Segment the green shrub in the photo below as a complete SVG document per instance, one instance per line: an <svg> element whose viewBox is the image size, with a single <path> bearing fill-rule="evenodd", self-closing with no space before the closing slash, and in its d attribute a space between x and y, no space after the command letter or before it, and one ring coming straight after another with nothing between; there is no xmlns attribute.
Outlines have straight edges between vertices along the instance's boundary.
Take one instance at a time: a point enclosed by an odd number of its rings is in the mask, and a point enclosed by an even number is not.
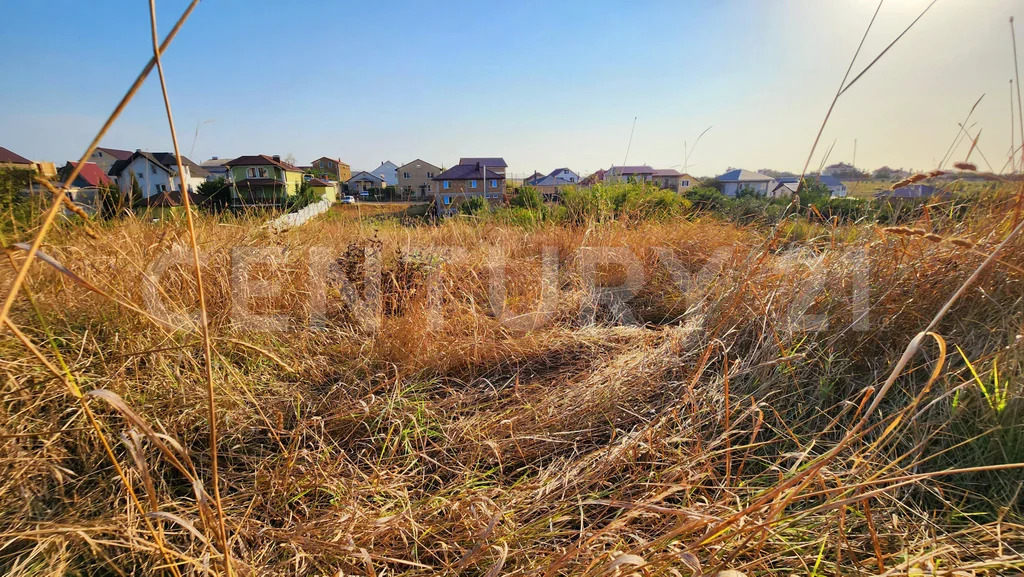
<svg viewBox="0 0 1024 577"><path fill-rule="evenodd" d="M543 207L544 204L542 196L536 188L531 186L525 186L519 189L519 193L512 198L510 202L510 206L533 210L537 210Z"/></svg>
<svg viewBox="0 0 1024 577"><path fill-rule="evenodd" d="M475 196L467 199L459 204L459 210L462 214L473 215L479 215L489 211L489 204L486 199L480 196Z"/></svg>
<svg viewBox="0 0 1024 577"><path fill-rule="evenodd" d="M717 189L709 186L702 186L689 189L684 195L686 199L690 201L695 209L707 211L721 211L728 205L729 199Z"/></svg>

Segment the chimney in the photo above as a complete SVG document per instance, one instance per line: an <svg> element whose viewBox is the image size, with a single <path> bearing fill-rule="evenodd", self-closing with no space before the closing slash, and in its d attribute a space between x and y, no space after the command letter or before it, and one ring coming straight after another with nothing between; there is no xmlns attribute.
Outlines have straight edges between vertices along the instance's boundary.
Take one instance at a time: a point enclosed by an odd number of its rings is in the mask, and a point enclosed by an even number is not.
<svg viewBox="0 0 1024 577"><path fill-rule="evenodd" d="M212 156L211 160L219 160L219 157L217 156Z"/></svg>
<svg viewBox="0 0 1024 577"><path fill-rule="evenodd" d="M279 162L281 161L281 159L280 155L273 155L273 160Z"/></svg>

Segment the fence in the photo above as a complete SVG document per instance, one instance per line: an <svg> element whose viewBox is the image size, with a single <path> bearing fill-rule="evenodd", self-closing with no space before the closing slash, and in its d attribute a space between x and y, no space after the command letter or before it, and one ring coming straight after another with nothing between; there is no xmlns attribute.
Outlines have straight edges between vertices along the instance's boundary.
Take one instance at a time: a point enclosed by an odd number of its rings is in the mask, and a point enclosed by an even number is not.
<svg viewBox="0 0 1024 577"><path fill-rule="evenodd" d="M285 214L271 221L269 225L275 232L279 232L300 226L309 220L329 210L332 204L330 200L325 199L309 205L295 212Z"/></svg>

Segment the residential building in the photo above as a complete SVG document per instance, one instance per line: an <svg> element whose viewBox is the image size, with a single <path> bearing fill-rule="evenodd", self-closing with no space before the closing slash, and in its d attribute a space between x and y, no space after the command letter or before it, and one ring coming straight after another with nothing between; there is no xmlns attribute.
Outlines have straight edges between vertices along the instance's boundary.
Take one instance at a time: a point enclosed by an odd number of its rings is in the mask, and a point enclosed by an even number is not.
<svg viewBox="0 0 1024 577"><path fill-rule="evenodd" d="M321 157L311 162L308 171L317 177L339 182L347 182L352 176L351 166L337 158Z"/></svg>
<svg viewBox="0 0 1024 577"><path fill-rule="evenodd" d="M180 157L184 173L183 178L179 177L176 157L171 153L164 152L152 153L137 150L126 159L115 161L107 175L113 177L123 192L130 194L133 187L133 180L138 183L143 199L165 192L181 188L184 180L184 186L190 193L194 193L199 185L207 180L208 172L184 156Z"/></svg>
<svg viewBox="0 0 1024 577"><path fill-rule="evenodd" d="M35 172L36 168L34 162L5 148L0 147L0 168L11 168L31 171Z"/></svg>
<svg viewBox="0 0 1024 577"><path fill-rule="evenodd" d="M208 180L215 180L219 178L223 178L227 180L230 172L227 164L232 159L224 159L214 156L211 159L201 162L200 166L209 173Z"/></svg>
<svg viewBox="0 0 1024 577"><path fill-rule="evenodd" d="M578 174L567 168L558 168L538 180L535 180L532 186L536 187L541 194L550 199L556 197L559 189L566 186L577 186L580 182L580 178Z"/></svg>
<svg viewBox="0 0 1024 577"><path fill-rule="evenodd" d="M943 190L941 191L934 186L923 184L910 184L893 190L884 190L875 194L875 198L891 200L926 199L934 197L941 198L948 198L952 195L947 191Z"/></svg>
<svg viewBox="0 0 1024 577"><path fill-rule="evenodd" d="M440 215L447 215L455 212L459 204L469 198L476 197L482 197L493 203L500 202L504 197L506 190L506 180L504 175L482 164L460 164L439 174L433 179L437 185L434 197L436 209ZM490 162L495 159L483 159Z"/></svg>
<svg viewBox="0 0 1024 577"><path fill-rule="evenodd" d="M760 195L766 196L775 189L777 183L773 178L759 173L741 169L733 169L718 177L717 181L721 182L723 194L730 197L735 197L740 192L744 190L749 190Z"/></svg>
<svg viewBox="0 0 1024 577"><path fill-rule="evenodd" d="M606 173L605 169L600 169L595 172L590 174L581 181L582 186L589 186L604 181Z"/></svg>
<svg viewBox="0 0 1024 577"><path fill-rule="evenodd" d="M95 163L104 173L109 175L110 170L117 161L122 160L127 160L134 154L130 151L103 147L97 147L92 153L89 158L89 162Z"/></svg>
<svg viewBox="0 0 1024 577"><path fill-rule="evenodd" d="M682 193L698 184L698 180L687 174L678 171L674 169L656 169L652 176L651 181L658 186L663 189L671 190L678 193Z"/></svg>
<svg viewBox="0 0 1024 577"><path fill-rule="evenodd" d="M435 186L433 178L442 172L440 168L420 159L416 159L398 168L398 190L402 198L413 200L424 200L432 197Z"/></svg>
<svg viewBox="0 0 1024 577"><path fill-rule="evenodd" d="M462 157L459 162L460 165L468 165L472 166L479 165L503 177L506 175L506 171L508 166L505 160L501 157Z"/></svg>
<svg viewBox="0 0 1024 577"><path fill-rule="evenodd" d="M809 182L818 182L829 188L832 197L843 197L847 196L847 186L840 181L837 177L827 174L819 175L808 175L804 178ZM800 179L799 176L787 176L777 178L776 182L781 183L798 184ZM780 190L783 194L786 190Z"/></svg>
<svg viewBox="0 0 1024 577"><path fill-rule="evenodd" d="M791 196L797 193L798 187L798 182L792 181L778 181L775 187L769 192L768 196L775 198L782 198Z"/></svg>
<svg viewBox="0 0 1024 577"><path fill-rule="evenodd" d="M532 174L522 179L522 187L530 187L534 186L548 174L542 174L535 170Z"/></svg>
<svg viewBox="0 0 1024 577"><path fill-rule="evenodd" d="M385 184L387 186L396 187L398 184L398 166L390 161L384 161L379 167L371 171L367 171L381 179Z"/></svg>
<svg viewBox="0 0 1024 577"><path fill-rule="evenodd" d="M338 201L338 182L322 179L314 178L306 181L313 191L314 195L323 200L329 200L332 204Z"/></svg>
<svg viewBox="0 0 1024 577"><path fill-rule="evenodd" d="M369 196L371 191L378 191L387 186L386 181L375 174L365 171L359 171L347 181L348 189L350 194L358 194L364 197Z"/></svg>
<svg viewBox="0 0 1024 577"><path fill-rule="evenodd" d="M623 166L612 166L609 170L604 173L604 182L627 182L631 181L640 182L648 182L652 180L655 171L652 167L645 165Z"/></svg>
<svg viewBox="0 0 1024 577"><path fill-rule="evenodd" d="M232 203L236 206L278 206L286 202L288 198L296 194L302 180L302 172L296 167L281 160L279 155L261 155L242 156L234 159L225 164L229 170L229 180L232 184Z"/></svg>
<svg viewBox="0 0 1024 577"><path fill-rule="evenodd" d="M831 175L840 178L844 178L849 180L865 178L867 175L852 165L847 163L840 162L824 167L821 171L823 175Z"/></svg>
<svg viewBox="0 0 1024 577"><path fill-rule="evenodd" d="M98 211L98 192L100 188L112 185L112 181L99 165L88 161L82 165L78 175L70 184L67 190L71 200L90 213ZM65 181L80 163L74 162L67 162L58 172L61 181Z"/></svg>

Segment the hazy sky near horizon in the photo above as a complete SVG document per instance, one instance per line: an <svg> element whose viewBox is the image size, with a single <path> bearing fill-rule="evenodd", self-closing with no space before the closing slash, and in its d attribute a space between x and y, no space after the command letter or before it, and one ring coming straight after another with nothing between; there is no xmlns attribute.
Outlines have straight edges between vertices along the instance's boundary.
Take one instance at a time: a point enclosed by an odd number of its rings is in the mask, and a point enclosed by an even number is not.
<svg viewBox="0 0 1024 577"><path fill-rule="evenodd" d="M248 154L292 154L301 165L323 155L342 158L356 169L371 169L387 158L399 164L417 158L449 167L461 156L504 156L515 175L567 166L584 173L624 162L633 118L637 118L627 163L682 168L684 153L706 127L713 126L690 154L689 173L715 175L730 167L800 170L833 96L877 4L875 0L732 0L717 2L663 1L379 2L203 0L163 58L181 149L195 161ZM838 101L812 166L835 141L828 162L854 161L861 167L933 168L947 151L971 105L985 93L971 120L981 150L997 171L1006 163L1011 137L1010 80L1014 75L1009 19L1017 11L1020 58L1024 66L1024 3L1017 0L939 0L920 22ZM0 1L0 145L36 160L75 161L152 53L146 1ZM102 143L107 147L172 151L156 70ZM853 71L862 69L921 12L930 0L885 0ZM184 0L157 0L161 38L187 4Z"/></svg>

